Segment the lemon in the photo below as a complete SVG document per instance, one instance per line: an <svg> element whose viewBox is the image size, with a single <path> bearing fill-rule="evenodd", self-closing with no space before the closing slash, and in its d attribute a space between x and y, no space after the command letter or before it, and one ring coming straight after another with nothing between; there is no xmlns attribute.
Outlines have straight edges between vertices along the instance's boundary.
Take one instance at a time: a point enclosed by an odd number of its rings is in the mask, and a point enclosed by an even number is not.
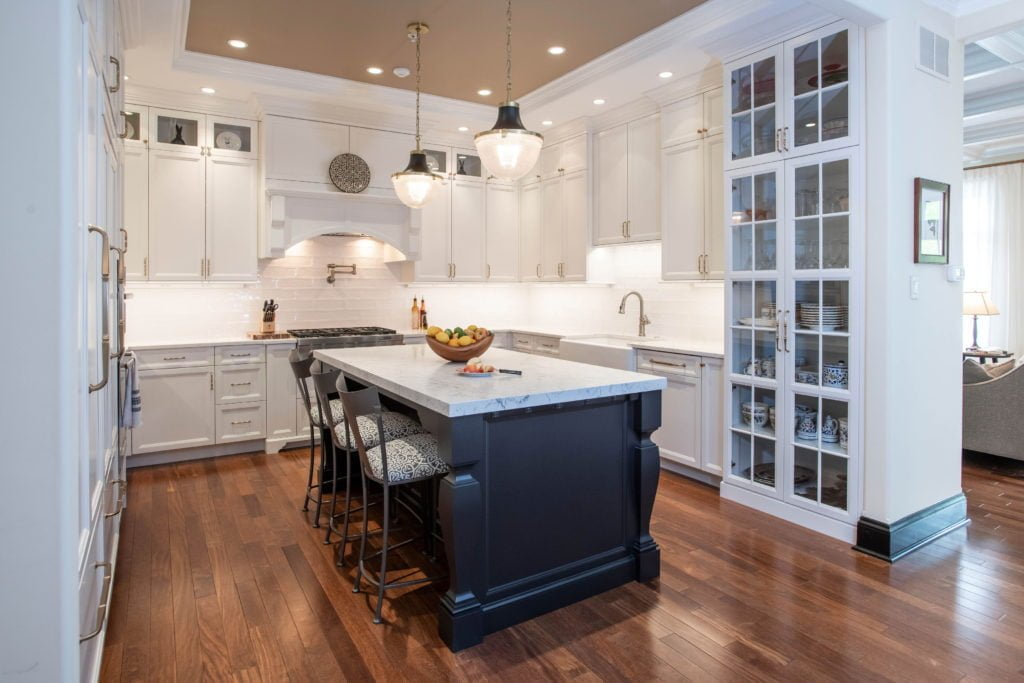
<svg viewBox="0 0 1024 683"><path fill-rule="evenodd" d="M448 343L450 339L449 335L442 331L437 333L434 337L437 341L444 344Z"/></svg>
<svg viewBox="0 0 1024 683"><path fill-rule="evenodd" d="M465 328L467 332L472 332L474 331L479 327L475 325L470 325Z"/></svg>
<svg viewBox="0 0 1024 683"><path fill-rule="evenodd" d="M467 346L472 344L476 341L470 336L463 336L458 339L459 346Z"/></svg>
<svg viewBox="0 0 1024 683"><path fill-rule="evenodd" d="M427 331L426 334L431 337L436 337L437 334L442 331L440 327L434 326L430 326Z"/></svg>
<svg viewBox="0 0 1024 683"><path fill-rule="evenodd" d="M453 347L457 347L460 345L458 339L454 338L453 338L449 340L448 345L449 346Z"/></svg>

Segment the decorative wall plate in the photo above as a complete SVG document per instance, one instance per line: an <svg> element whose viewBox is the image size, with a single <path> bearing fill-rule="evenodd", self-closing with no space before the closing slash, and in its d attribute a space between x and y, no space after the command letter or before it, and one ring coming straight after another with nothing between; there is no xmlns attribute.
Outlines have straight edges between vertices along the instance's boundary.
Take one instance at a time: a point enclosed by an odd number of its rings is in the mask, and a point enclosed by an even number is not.
<svg viewBox="0 0 1024 683"><path fill-rule="evenodd" d="M332 182L340 191L348 193L358 193L363 191L368 187L371 177L369 168L366 162L356 154L344 153L333 158L329 167L329 175Z"/></svg>
<svg viewBox="0 0 1024 683"><path fill-rule="evenodd" d="M218 149L237 151L241 150L242 144L242 139L238 134L232 131L223 131L216 136L215 141L215 148Z"/></svg>

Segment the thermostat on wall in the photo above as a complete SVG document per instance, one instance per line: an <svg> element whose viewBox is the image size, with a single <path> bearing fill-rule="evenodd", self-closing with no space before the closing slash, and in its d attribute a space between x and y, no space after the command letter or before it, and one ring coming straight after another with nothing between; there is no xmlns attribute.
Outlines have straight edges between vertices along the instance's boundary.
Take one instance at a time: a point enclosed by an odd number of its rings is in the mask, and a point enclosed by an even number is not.
<svg viewBox="0 0 1024 683"><path fill-rule="evenodd" d="M965 277L965 268L961 265L947 265L946 274L948 282L962 282Z"/></svg>

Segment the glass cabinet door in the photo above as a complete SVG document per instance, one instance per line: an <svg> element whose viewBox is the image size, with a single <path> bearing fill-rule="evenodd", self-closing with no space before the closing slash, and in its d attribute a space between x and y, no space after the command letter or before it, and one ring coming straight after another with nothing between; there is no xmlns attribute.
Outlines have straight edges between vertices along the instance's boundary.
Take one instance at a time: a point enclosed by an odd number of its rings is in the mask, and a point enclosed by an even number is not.
<svg viewBox="0 0 1024 683"><path fill-rule="evenodd" d="M146 145L148 142L148 107L139 106L126 103L122 112L122 119L121 123L126 144Z"/></svg>
<svg viewBox="0 0 1024 683"><path fill-rule="evenodd" d="M779 154L777 131L781 128L783 119L781 78L782 60L781 50L773 48L731 65L726 70L726 88L729 98L729 122L727 129L730 167L751 162L773 161Z"/></svg>
<svg viewBox="0 0 1024 683"><path fill-rule="evenodd" d="M785 496L791 503L845 520L850 514L856 489L857 468L852 466L858 422L853 397L857 395L858 361L854 342L863 336L858 326L858 287L856 258L862 242L852 210L857 192L855 151L844 149L789 161L786 165L786 218L785 226L787 262L785 269L787 300L782 314L786 396L787 430Z"/></svg>
<svg viewBox="0 0 1024 683"><path fill-rule="evenodd" d="M475 151L460 149L454 149L454 167L452 170L455 176L462 179L484 179L484 170L480 158Z"/></svg>
<svg viewBox="0 0 1024 683"><path fill-rule="evenodd" d="M781 495L781 481L777 476L777 463L781 463L781 453L775 433L781 417L781 407L776 400L779 374L782 370L782 351L777 311L783 299L779 278L781 260L778 228L782 167L769 165L753 171L730 173L727 182L727 281L726 293L727 315L727 369L730 375L731 398L727 406L727 448L726 477L772 495Z"/></svg>
<svg viewBox="0 0 1024 683"><path fill-rule="evenodd" d="M856 110L852 86L859 74L853 72L856 66L856 29L843 22L786 42L786 83L788 119L783 130L783 146L787 152L803 154L856 144L852 115Z"/></svg>
<svg viewBox="0 0 1024 683"><path fill-rule="evenodd" d="M150 108L149 140L151 149L163 149L173 151L186 151L190 150L200 152L202 147L206 146L206 115L164 109Z"/></svg>
<svg viewBox="0 0 1024 683"><path fill-rule="evenodd" d="M242 158L257 158L258 145L257 122L243 119L236 119L207 115L207 122L206 143L211 156Z"/></svg>
<svg viewBox="0 0 1024 683"><path fill-rule="evenodd" d="M424 151L429 169L433 172L441 174L445 176L449 176L448 160L449 152L448 148L440 147L432 147L428 145L424 145Z"/></svg>

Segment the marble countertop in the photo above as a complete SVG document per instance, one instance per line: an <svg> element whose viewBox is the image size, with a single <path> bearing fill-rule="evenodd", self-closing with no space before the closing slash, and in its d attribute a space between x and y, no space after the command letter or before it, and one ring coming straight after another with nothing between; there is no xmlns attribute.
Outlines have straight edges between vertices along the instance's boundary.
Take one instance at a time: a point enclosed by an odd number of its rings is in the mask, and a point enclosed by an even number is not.
<svg viewBox="0 0 1024 683"><path fill-rule="evenodd" d="M724 358L724 350L723 345L678 338L655 338L647 340L629 343L631 347L637 349L694 355L706 357Z"/></svg>
<svg viewBox="0 0 1024 683"><path fill-rule="evenodd" d="M500 368L522 370L522 376L498 374L488 377L463 377L455 373L463 364L446 362L424 345L395 346L316 350L315 356L355 379L377 386L413 403L449 417L455 417L664 389L668 382L660 377L493 348L486 352L486 361Z"/></svg>
<svg viewBox="0 0 1024 683"><path fill-rule="evenodd" d="M225 346L263 344L269 345L276 344L286 344L295 345L297 340L293 337L277 339L253 339L246 337L229 337L227 338L216 338L161 340L126 340L126 347L130 350L152 350L196 346Z"/></svg>
<svg viewBox="0 0 1024 683"><path fill-rule="evenodd" d="M494 328L490 328L493 333L503 333L507 332L552 337L562 337L571 336L570 334L562 331L555 331L548 329L542 330L537 328L523 327L498 327ZM425 330L398 330L398 333L406 337L420 337L425 336Z"/></svg>

